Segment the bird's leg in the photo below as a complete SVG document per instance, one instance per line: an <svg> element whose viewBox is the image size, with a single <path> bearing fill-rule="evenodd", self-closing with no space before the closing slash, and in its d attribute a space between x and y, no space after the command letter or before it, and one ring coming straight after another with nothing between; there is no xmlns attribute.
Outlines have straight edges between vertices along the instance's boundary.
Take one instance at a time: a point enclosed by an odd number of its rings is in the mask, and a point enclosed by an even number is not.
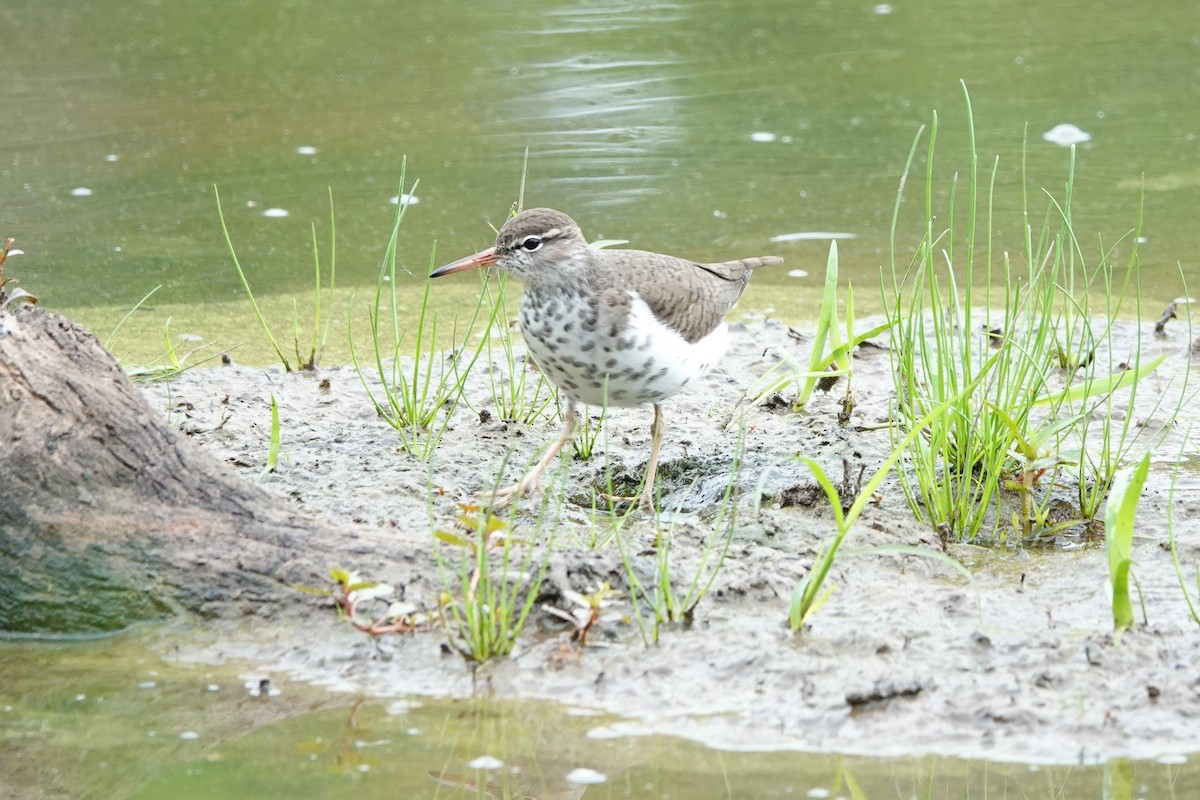
<svg viewBox="0 0 1200 800"><path fill-rule="evenodd" d="M576 415L576 406L574 400L568 400L566 422L562 434L519 482L503 489L498 490L492 495L492 508L503 508L521 496L540 491L540 482L543 474L567 443L571 441L574 431Z"/></svg>
<svg viewBox="0 0 1200 800"><path fill-rule="evenodd" d="M659 456L665 431L665 427L660 404L654 403L654 417L651 427L651 450L646 469L644 486L639 501L639 507L644 511L654 511L654 490Z"/></svg>

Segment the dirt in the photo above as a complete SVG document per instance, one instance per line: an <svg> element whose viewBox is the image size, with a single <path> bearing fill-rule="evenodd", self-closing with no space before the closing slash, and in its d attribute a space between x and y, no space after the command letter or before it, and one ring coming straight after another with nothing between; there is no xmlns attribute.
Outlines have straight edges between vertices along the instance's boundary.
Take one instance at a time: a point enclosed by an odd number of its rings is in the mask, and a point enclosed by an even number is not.
<svg viewBox="0 0 1200 800"><path fill-rule="evenodd" d="M648 456L650 409L614 410L592 460L569 462L548 480L547 504L525 500L512 519L512 535L541 541L556 531L545 598L561 604L564 587L585 593L604 581L616 588L618 618L598 625L584 650L571 647L567 628L548 613L536 612L514 658L501 659L474 673L436 631L372 640L339 621L332 608L297 592L297 614L272 621L215 624L180 653L185 659L242 658L317 684L384 697L408 695L530 697L616 712L629 720L619 731L672 733L722 748L818 750L879 755L932 753L1003 760L1069 763L1116 756L1160 758L1200 752L1200 628L1191 618L1166 547L1167 491L1186 423L1163 428L1171 402L1154 409L1154 398L1177 396L1189 357L1185 331L1142 340L1145 352L1169 352L1169 361L1146 381L1134 416L1145 433L1163 432L1157 467L1142 499L1134 557L1142 597L1137 628L1113 635L1105 550L1094 537L1070 536L1040 548L944 545L932 529L916 521L894 479L885 483L854 529L830 577L836 590L803 632L791 634L786 624L791 591L835 530L830 508L796 453L815 457L838 484L869 478L889 452L890 366L886 348L864 348L856 359L853 386L858 403L848 424L837 421L845 384L818 394L806 412L793 414L782 400L738 404L745 390L786 352L799 356L811 346L779 323L758 320L735 326L730 351L720 367L684 394L667 401L661 512L633 514L619 526L590 503L610 472L626 491ZM517 424L496 419L482 361L467 386L471 406L460 406L429 464L401 451L397 434L374 411L355 372L346 366L299 374L235 366L190 371L171 383L147 385L145 392L172 422L251 480L260 480L268 445L271 395L278 401L283 439L279 467L260 484L301 511L371 533L344 545L357 558L382 529L395 544L366 579L389 582L419 607L434 608L444 585L434 557L433 528L452 529L460 503L499 479L514 480L558 432L558 421ZM691 624L671 624L648 646L633 623L619 539L644 583L652 580L660 534L670 538L670 574L684 589L701 565L718 520L733 520L732 545ZM1196 480L1181 472L1174 507L1179 550L1194 592L1200 549ZM946 553L970 569L972 580L910 548ZM734 492L722 502L732 473Z"/></svg>

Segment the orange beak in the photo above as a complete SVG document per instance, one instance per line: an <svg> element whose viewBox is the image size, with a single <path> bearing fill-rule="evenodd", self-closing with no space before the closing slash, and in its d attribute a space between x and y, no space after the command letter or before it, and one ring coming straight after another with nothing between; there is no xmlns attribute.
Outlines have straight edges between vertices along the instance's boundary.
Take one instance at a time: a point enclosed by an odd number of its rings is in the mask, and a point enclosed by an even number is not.
<svg viewBox="0 0 1200 800"><path fill-rule="evenodd" d="M478 253L443 266L431 273L429 277L434 278L470 269L492 266L496 263L497 259L494 248L489 248Z"/></svg>

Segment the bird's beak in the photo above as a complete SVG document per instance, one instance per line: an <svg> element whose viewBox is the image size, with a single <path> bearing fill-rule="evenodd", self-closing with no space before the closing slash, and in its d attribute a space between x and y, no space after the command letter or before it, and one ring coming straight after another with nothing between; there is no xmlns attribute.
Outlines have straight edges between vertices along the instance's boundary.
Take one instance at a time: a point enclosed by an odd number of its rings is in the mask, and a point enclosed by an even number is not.
<svg viewBox="0 0 1200 800"><path fill-rule="evenodd" d="M443 266L431 273L430 277L434 278L470 269L492 266L496 263L497 258L494 247Z"/></svg>

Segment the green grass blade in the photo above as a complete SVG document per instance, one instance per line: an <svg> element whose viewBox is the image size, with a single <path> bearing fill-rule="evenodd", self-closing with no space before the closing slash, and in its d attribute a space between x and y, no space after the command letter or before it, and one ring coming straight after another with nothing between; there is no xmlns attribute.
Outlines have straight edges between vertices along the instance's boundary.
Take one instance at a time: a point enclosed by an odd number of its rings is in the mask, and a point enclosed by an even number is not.
<svg viewBox="0 0 1200 800"><path fill-rule="evenodd" d="M1147 452L1133 470L1120 472L1114 481L1105 509L1105 541L1109 564L1113 595L1112 608L1115 628L1119 631L1132 627L1134 619L1128 581L1131 562L1135 516L1149 468L1150 456Z"/></svg>
<svg viewBox="0 0 1200 800"><path fill-rule="evenodd" d="M220 226L230 255L240 280L262 329L281 363L287 371L291 371L292 368L277 343L258 305L236 253L224 216L218 189L214 183L214 194L216 201Z"/></svg>

